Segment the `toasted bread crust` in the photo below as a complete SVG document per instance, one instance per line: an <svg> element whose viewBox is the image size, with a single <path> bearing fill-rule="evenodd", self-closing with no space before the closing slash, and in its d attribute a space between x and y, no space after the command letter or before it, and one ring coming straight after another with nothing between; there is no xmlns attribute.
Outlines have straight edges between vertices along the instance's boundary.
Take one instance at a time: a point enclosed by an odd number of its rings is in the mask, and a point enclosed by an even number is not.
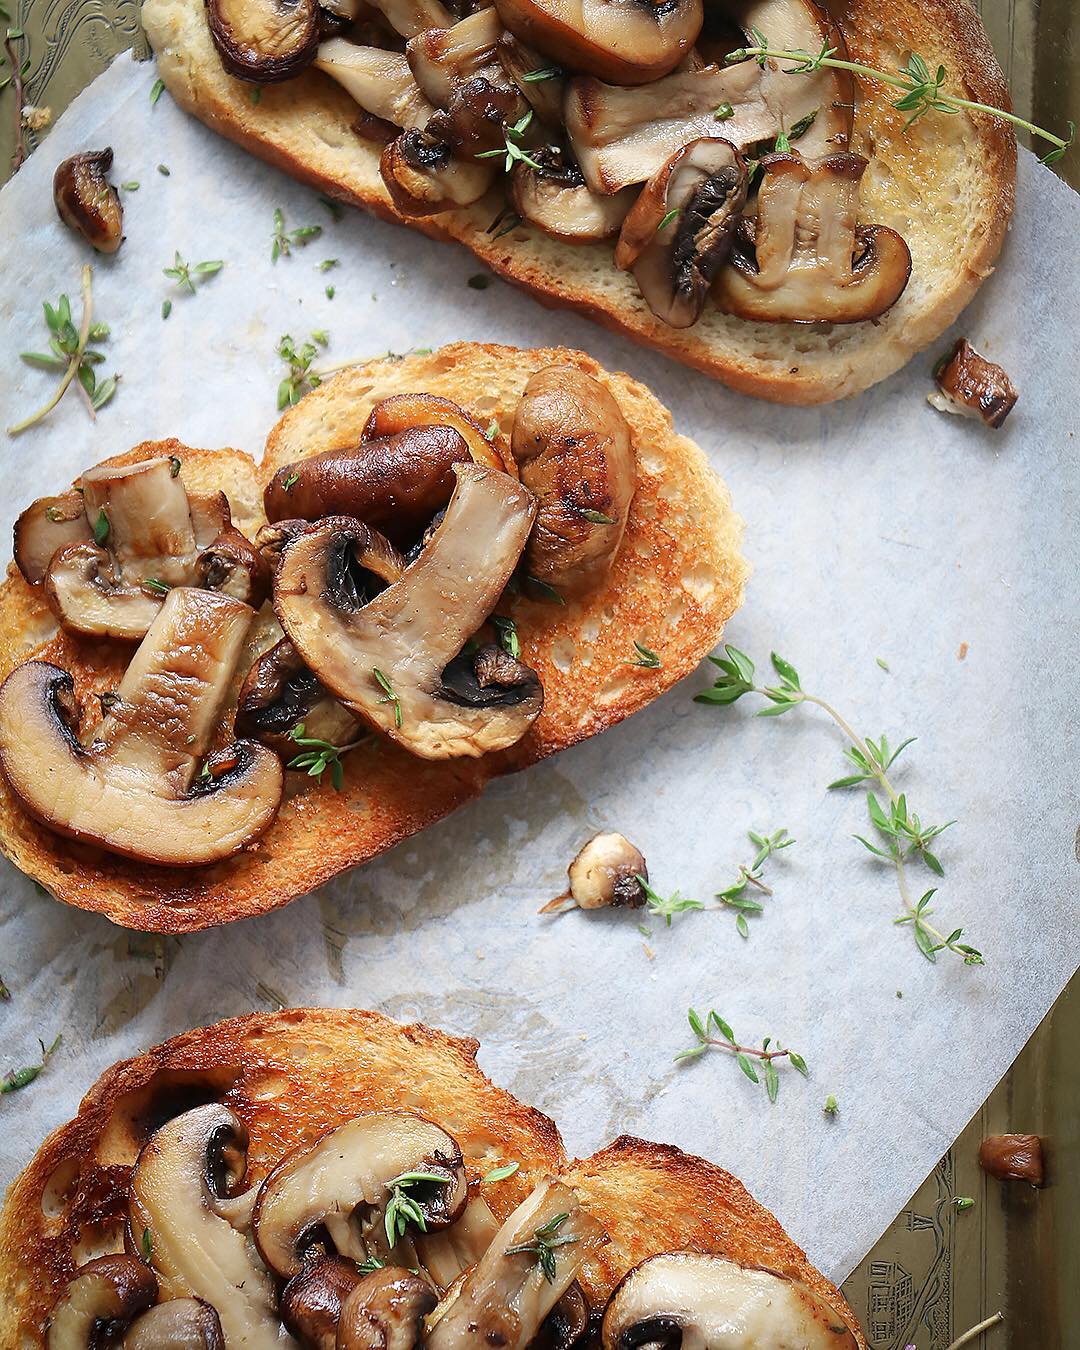
<svg viewBox="0 0 1080 1350"><path fill-rule="evenodd" d="M76 1266L104 1249L118 1249L130 1167L148 1134L166 1119L207 1100L219 1100L236 1112L250 1132L248 1180L256 1185L285 1153L362 1112L400 1108L426 1116L447 1129L461 1144L469 1177L477 1180L502 1161L519 1160L521 1169L506 1181L484 1185L482 1194L502 1219L546 1173L564 1173L612 1238L591 1248L580 1279L593 1306L601 1306L619 1279L644 1257L681 1246L715 1250L795 1276L819 1291L855 1322L841 1296L735 1179L715 1166L671 1147L623 1137L592 1157L569 1165L556 1125L490 1082L476 1066L477 1043L365 1011L296 1009L232 1019L176 1037L108 1070L88 1092L75 1119L52 1133L11 1187L0 1221L0 1350L40 1346L42 1320Z"/></svg>
<svg viewBox="0 0 1080 1350"><path fill-rule="evenodd" d="M239 451L193 451L174 441L140 445L114 462L131 462L152 453L176 454L184 461L184 483L195 491L227 490L238 525L251 537L263 522L261 488L281 464L335 445L356 444L373 403L396 392L423 391L452 398L508 433L518 399L531 374L549 363L570 362L607 384L631 426L638 452L638 483L627 533L607 585L564 606L518 597L502 606L517 620L523 659L539 671L546 690L546 708L526 739L508 751L468 761L424 762L379 738L347 755L343 791L291 774L277 820L257 844L227 861L198 869L152 868L58 836L29 818L0 781L0 850L57 898L130 927L166 933L190 931L271 910L378 854L479 795L490 778L522 768L589 737L639 710L694 669L716 642L741 599L748 569L738 550L742 524L697 445L673 433L670 416L645 388L624 375L607 373L588 357L561 349L530 350L457 343L434 353L366 363L327 381L288 412L271 432L261 466ZM125 649L60 633L40 591L30 587L12 565L0 589L0 679L32 655L71 669L83 702L117 685L128 657ZM252 627L252 656L280 635L267 609ZM636 637L644 640L663 657L659 670L629 666Z"/></svg>
<svg viewBox="0 0 1080 1350"><path fill-rule="evenodd" d="M879 83L864 80L856 120L856 147L874 152L862 189L862 220L891 226L905 236L913 256L913 279L898 303L880 320L848 326L753 323L726 316L711 306L693 329L673 330L650 313L630 276L614 270L611 243L569 245L520 227L499 239L488 227L505 202L497 190L469 207L433 216L405 218L396 211L377 170L380 149L354 132L358 106L329 77L311 69L283 85L266 87L253 107L248 86L224 74L209 36L201 0L146 0L141 13L167 87L182 107L255 155L339 200L439 239L459 241L492 270L546 305L572 309L749 394L785 403L814 404L852 395L893 373L949 326L990 270L1000 249L1012 210L1016 160L1015 138L1007 125L984 115L931 113L904 132L906 116L891 107L898 93ZM852 58L888 71L902 66L913 49L948 70L947 90L1008 109L1008 91L982 26L966 0L843 0L839 17Z"/></svg>

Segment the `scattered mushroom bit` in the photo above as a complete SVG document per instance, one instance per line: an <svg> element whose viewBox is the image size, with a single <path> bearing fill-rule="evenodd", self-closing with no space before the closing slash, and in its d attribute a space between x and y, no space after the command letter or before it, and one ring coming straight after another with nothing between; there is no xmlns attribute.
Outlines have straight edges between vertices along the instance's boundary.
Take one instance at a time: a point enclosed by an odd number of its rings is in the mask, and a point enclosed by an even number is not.
<svg viewBox="0 0 1080 1350"><path fill-rule="evenodd" d="M1044 1186L1044 1163L1040 1136L1027 1134L1006 1134L986 1137L980 1144L979 1161L984 1171L1000 1180L1014 1180L1025 1181L1038 1188Z"/></svg>
<svg viewBox="0 0 1080 1350"><path fill-rule="evenodd" d="M1017 400L1018 394L1004 368L980 355L966 338L961 338L935 368L934 375L937 388L927 396L928 402L939 411L981 420L988 427L1000 429Z"/></svg>
<svg viewBox="0 0 1080 1350"><path fill-rule="evenodd" d="M557 1177L544 1175L501 1224L479 1196L480 1175L470 1174L457 1141L434 1122L397 1110L357 1116L275 1160L260 1158L261 1184L246 1187L248 1140L244 1126L228 1107L214 1101L171 1118L151 1133L130 1172L127 1201L127 1254L96 1258L78 1268L60 1291L44 1325L46 1350L81 1350L122 1341L124 1350L223 1350L226 1345L262 1350L296 1344L306 1350L522 1350L532 1346L571 1350L592 1325L598 1328L600 1350L633 1350L657 1340L656 1327L672 1350L745 1350L783 1344L814 1350L854 1350L857 1341L843 1317L815 1292L781 1272L741 1266L719 1254L680 1252L655 1255L626 1274L603 1309L591 1309L578 1277L584 1262L607 1237L580 1194Z"/></svg>
<svg viewBox="0 0 1080 1350"><path fill-rule="evenodd" d="M683 328L698 322L710 301L728 313L758 321L851 323L875 319L896 302L908 282L911 256L898 233L859 220L859 183L867 161L850 153L856 93L849 73L822 65L791 80L791 64L772 58L727 62L734 32L792 50L847 54L842 29L812 0L725 0L707 7L699 0L503 0L475 9L427 0L338 1L328 8L309 0L208 0L210 32L226 72L257 83L290 78L311 64L338 82L360 106L354 131L381 146L380 173L399 213L421 217L479 202L500 175L517 219L571 245L609 239L622 230L615 266L632 271L645 302L660 322Z"/></svg>
<svg viewBox="0 0 1080 1350"><path fill-rule="evenodd" d="M625 906L639 909L646 899L642 882L648 880L648 872L645 859L641 852L621 834L614 832L603 832L590 839L577 854L568 869L569 889L541 908L540 913L559 912L574 907L589 909Z"/></svg>
<svg viewBox="0 0 1080 1350"><path fill-rule="evenodd" d="M86 239L96 251L112 254L119 249L123 236L123 211L117 191L106 179L113 160L112 148L107 147L100 151L83 152L61 162L55 171L53 183L54 201L62 221Z"/></svg>

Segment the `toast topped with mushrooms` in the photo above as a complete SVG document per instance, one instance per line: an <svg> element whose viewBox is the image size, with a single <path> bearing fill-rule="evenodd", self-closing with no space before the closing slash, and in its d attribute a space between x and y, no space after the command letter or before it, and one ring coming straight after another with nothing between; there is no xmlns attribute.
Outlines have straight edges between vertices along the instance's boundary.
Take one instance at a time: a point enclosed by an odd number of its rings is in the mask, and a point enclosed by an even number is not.
<svg viewBox="0 0 1080 1350"><path fill-rule="evenodd" d="M737 1180L701 1158L624 1136L586 1160L569 1161L554 1123L487 1080L475 1065L477 1043L360 1011L292 1010L240 1018L187 1033L110 1069L86 1095L76 1118L53 1133L11 1188L0 1222L0 1345L82 1350L107 1342L138 1350L177 1346L220 1349L392 1350L633 1350L646 1344L714 1350L864 1350L865 1342L844 1299Z"/></svg>
<svg viewBox="0 0 1080 1350"><path fill-rule="evenodd" d="M740 602L747 570L738 548L741 525L699 448L673 433L669 415L643 387L575 352L457 345L432 354L380 360L345 371L307 395L272 429L261 466L238 451L194 451L173 442L147 444L85 472L74 489L30 504L15 525L15 560L0 595L0 848L56 897L135 928L177 933L272 909L387 848L478 795L492 777L522 768L628 717L696 667Z"/></svg>
<svg viewBox="0 0 1080 1350"><path fill-rule="evenodd" d="M226 136L339 200L464 245L497 273L548 303L572 307L749 393L780 401L811 404L849 395L892 373L948 326L991 270L1014 204L1015 139L1005 123L970 109L971 100L1007 109L1008 93L984 32L966 0L847 0L827 13L812 0L493 0L289 0L146 0L141 14L165 84L181 106ZM842 68L852 62L893 73L915 59L941 71L939 89L966 96L968 107L911 119L891 86Z"/></svg>

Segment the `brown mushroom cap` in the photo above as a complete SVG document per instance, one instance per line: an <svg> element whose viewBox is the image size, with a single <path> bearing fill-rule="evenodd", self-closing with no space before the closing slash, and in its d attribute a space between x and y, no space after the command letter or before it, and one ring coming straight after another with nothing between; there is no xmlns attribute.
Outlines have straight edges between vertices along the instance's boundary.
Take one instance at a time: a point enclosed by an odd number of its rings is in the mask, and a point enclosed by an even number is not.
<svg viewBox="0 0 1080 1350"><path fill-rule="evenodd" d="M726 140L714 137L694 140L676 152L646 185L625 220L615 254L615 266L632 272L649 307L657 316L673 327L689 327L697 321L704 308L710 285L730 253L737 223L746 200L747 180L742 159Z"/></svg>
<svg viewBox="0 0 1080 1350"><path fill-rule="evenodd" d="M283 639L254 662L241 688L237 706L236 729L240 735L251 736L275 747L281 754L297 755L296 744L288 739L288 733L302 723L305 735L336 745L353 741L361 734L361 724L324 688L287 639Z"/></svg>
<svg viewBox="0 0 1080 1350"><path fill-rule="evenodd" d="M350 1294L361 1282L363 1277L356 1263L341 1256L323 1256L307 1262L285 1285L281 1298L281 1318L286 1329L308 1350L335 1350L343 1305Z"/></svg>
<svg viewBox="0 0 1080 1350"><path fill-rule="evenodd" d="M691 50L703 26L703 0L667 0L657 5L648 0L523 0L495 0L500 19L515 36L557 62L561 67L624 85L642 85L668 74Z"/></svg>
<svg viewBox="0 0 1080 1350"><path fill-rule="evenodd" d="M386 1266L365 1276L345 1299L337 1331L336 1350L414 1350L422 1343L424 1318L436 1308L438 1299L429 1282L420 1275L400 1267Z"/></svg>
<svg viewBox="0 0 1080 1350"><path fill-rule="evenodd" d="M118 193L106 178L113 161L113 151L108 147L103 150L84 152L61 161L55 172L53 182L54 201L61 219L65 224L85 238L97 251L110 254L117 251L123 239L123 212Z"/></svg>
<svg viewBox="0 0 1080 1350"><path fill-rule="evenodd" d="M934 376L938 390L927 397L938 410L975 418L992 428L1001 427L1017 401L1018 393L1005 370L979 353L966 338L960 338L935 369Z"/></svg>
<svg viewBox="0 0 1080 1350"><path fill-rule="evenodd" d="M763 175L757 198L757 220L743 219L736 234L729 265L719 271L712 292L720 309L744 318L772 322L815 322L852 323L880 316L901 297L911 273L911 256L903 237L883 226L858 224L859 183L868 161L849 153L829 155L811 166L797 150L763 156L760 162Z"/></svg>
<svg viewBox="0 0 1080 1350"><path fill-rule="evenodd" d="M667 1350L722 1350L753 1350L765 1346L797 1346L802 1350L857 1350L858 1340L845 1317L805 1284L780 1273L757 1267L743 1266L720 1254L683 1251L652 1256L630 1271L613 1292L602 1319L601 1350L634 1350L661 1340Z"/></svg>
<svg viewBox="0 0 1080 1350"><path fill-rule="evenodd" d="M270 569L261 552L237 529L231 525L218 535L210 546L197 557L195 564L195 581L200 586L232 597L258 610L268 596L270 587Z"/></svg>
<svg viewBox="0 0 1080 1350"><path fill-rule="evenodd" d="M465 441L473 462L516 475L512 457L503 454L489 438L478 422L457 404L446 398L423 393L404 393L382 400L373 407L362 432L361 440L365 442L391 436L409 429L438 426L449 427L458 432ZM448 495L440 505L445 505Z"/></svg>
<svg viewBox="0 0 1080 1350"><path fill-rule="evenodd" d="M433 214L479 200L490 188L496 172L493 161L454 156L448 143L418 128L404 132L386 146L380 160L380 173L395 206L402 214L416 216Z"/></svg>
<svg viewBox="0 0 1080 1350"><path fill-rule="evenodd" d="M225 1338L217 1311L209 1303L197 1298L174 1298L150 1308L135 1321L124 1336L121 1350L226 1350Z"/></svg>
<svg viewBox="0 0 1080 1350"><path fill-rule="evenodd" d="M199 764L210 751L221 707L246 638L252 610L239 602L210 592L178 587L170 593L128 666L115 701L88 748L75 737L80 718L71 676L54 665L34 660L16 668L0 687L0 769L27 811L52 830L146 862L192 867L230 856L268 828L276 813L282 792L282 770L276 755L258 744L241 741L208 760L205 775L196 776Z"/></svg>
<svg viewBox="0 0 1080 1350"><path fill-rule="evenodd" d="M108 1336L119 1332L140 1313L152 1305L157 1296L158 1286L154 1273L147 1265L133 1256L110 1255L93 1259L78 1269L50 1312L45 1325L45 1350L92 1350Z"/></svg>
<svg viewBox="0 0 1080 1350"><path fill-rule="evenodd" d="M587 242L612 237L618 233L637 195L632 187L611 195L600 195L591 191L574 161L557 147L544 147L530 157L541 167L537 168L523 162L516 163L510 175L511 198L518 214L553 237L569 243Z"/></svg>
<svg viewBox="0 0 1080 1350"><path fill-rule="evenodd" d="M319 8L317 0L207 0L209 32L224 68L231 75L260 85L289 80L314 61L319 43Z"/></svg>
<svg viewBox="0 0 1080 1350"><path fill-rule="evenodd" d="M611 393L596 379L570 366L550 366L539 371L528 381L515 414L511 445L525 485L535 494L539 506L525 554L526 572L563 594L576 595L599 583L609 573L626 526L636 481L636 459L628 424Z"/></svg>
<svg viewBox="0 0 1080 1350"><path fill-rule="evenodd" d="M57 551L70 544L91 542L93 536L85 513L82 493L72 490L61 495L38 498L18 516L14 528L14 560L28 584L35 585L43 581L50 562Z"/></svg>

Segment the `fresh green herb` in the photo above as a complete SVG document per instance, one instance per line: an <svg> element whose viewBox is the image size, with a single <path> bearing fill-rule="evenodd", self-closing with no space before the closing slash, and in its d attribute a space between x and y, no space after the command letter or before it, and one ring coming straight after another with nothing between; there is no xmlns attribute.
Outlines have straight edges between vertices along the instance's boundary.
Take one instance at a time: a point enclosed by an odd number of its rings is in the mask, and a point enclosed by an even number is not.
<svg viewBox="0 0 1080 1350"><path fill-rule="evenodd" d="M516 1245L506 1248L505 1255L526 1254L533 1256L539 1265L546 1280L550 1283L554 1283L557 1277L557 1265L555 1252L558 1247L578 1242L579 1238L575 1235L558 1233L559 1228L569 1219L569 1213L560 1213L533 1231L533 1242Z"/></svg>
<svg viewBox="0 0 1080 1350"><path fill-rule="evenodd" d="M337 266L340 261L336 258L329 258L321 261L318 265L318 270L325 272Z"/></svg>
<svg viewBox="0 0 1080 1350"><path fill-rule="evenodd" d="M679 216L679 209L675 208L665 213L660 222L657 228L658 231L665 229L669 225Z"/></svg>
<svg viewBox="0 0 1080 1350"><path fill-rule="evenodd" d="M92 528L95 543L100 547L104 546L110 534L110 523L104 508L101 508Z"/></svg>
<svg viewBox="0 0 1080 1350"><path fill-rule="evenodd" d="M400 699L396 695L386 675L379 668L374 668L372 673L375 680L386 696L378 700L380 704L391 703L394 709L394 721L396 729L402 729L402 713Z"/></svg>
<svg viewBox="0 0 1080 1350"><path fill-rule="evenodd" d="M497 420L493 419L484 431L484 435L489 442L493 442L495 438L498 434L500 429Z"/></svg>
<svg viewBox="0 0 1080 1350"><path fill-rule="evenodd" d="M373 1273L378 1270L384 1268L385 1264L381 1259L374 1255L369 1257L365 1260L357 1265L358 1273L365 1274Z"/></svg>
<svg viewBox="0 0 1080 1350"><path fill-rule="evenodd" d="M167 320L172 311L172 300L167 298L162 302L161 313L162 320Z"/></svg>
<svg viewBox="0 0 1080 1350"><path fill-rule="evenodd" d="M11 992L1 976L0 978L0 1001L4 1001L6 1002L11 1000Z"/></svg>
<svg viewBox="0 0 1080 1350"><path fill-rule="evenodd" d="M839 1112L839 1108L837 1099L834 1094L829 1094L826 1099L823 1109L825 1116L831 1119L835 1118Z"/></svg>
<svg viewBox="0 0 1080 1350"><path fill-rule="evenodd" d="M789 837L786 829L782 828L769 835L763 835L751 830L747 836L758 851L750 865L741 864L737 878L729 887L717 893L717 898L724 905L737 911L736 926L739 935L745 939L751 935L746 915L763 913L762 903L746 894L749 888L754 886L762 895L772 895L772 889L761 880L763 865L772 854L793 845L796 841Z"/></svg>
<svg viewBox="0 0 1080 1350"><path fill-rule="evenodd" d="M534 116L533 110L529 109L516 123L504 125L504 148L481 152L475 155L476 160L505 156L504 171L509 173L516 162L524 163L535 169L540 170L542 166L523 149L520 143Z"/></svg>
<svg viewBox="0 0 1080 1350"><path fill-rule="evenodd" d="M51 1045L46 1047L43 1041L38 1041L41 1048L41 1061L37 1064L9 1071L0 1078L0 1094L7 1094L24 1088L34 1081L45 1068L60 1045L62 1036L58 1034Z"/></svg>
<svg viewBox="0 0 1080 1350"><path fill-rule="evenodd" d="M763 67L766 59L794 62L783 72L787 74L812 73L825 67L844 70L903 91L893 105L899 111L910 113L905 128L932 110L952 115L963 109L996 117L1051 144L1053 148L1041 159L1046 165L1058 162L1075 140L1075 123L1068 122L1068 139L1064 139L1012 113L990 105L961 98L943 91L948 72L943 64L933 73L921 55L912 52L904 66L892 74L861 63L836 58L837 49L824 42L818 53L773 48L759 31L752 29L755 45L739 48L729 53L724 60L734 63L753 58Z"/></svg>
<svg viewBox="0 0 1080 1350"><path fill-rule="evenodd" d="M636 655L627 663L637 667L651 669L660 668L662 663L660 656L639 640L635 639L633 643Z"/></svg>
<svg viewBox="0 0 1080 1350"><path fill-rule="evenodd" d="M876 663L880 669L888 673L890 672L890 668L885 659L881 657L876 657Z"/></svg>
<svg viewBox="0 0 1080 1350"><path fill-rule="evenodd" d="M714 120L721 121L725 121L731 119L736 114L732 104L725 102L717 106L713 114Z"/></svg>
<svg viewBox="0 0 1080 1350"><path fill-rule="evenodd" d="M650 915L663 918L670 928L673 915L689 911L705 910L705 905L700 901L683 897L676 891L668 898L661 897L650 885L643 875L635 874L644 891Z"/></svg>
<svg viewBox="0 0 1080 1350"><path fill-rule="evenodd" d="M164 81L158 77L152 85L149 98L151 106L155 106L165 88Z"/></svg>
<svg viewBox="0 0 1080 1350"><path fill-rule="evenodd" d="M149 1262L152 1256L153 1247L151 1231L147 1225L143 1230L140 1244L143 1257L145 1261Z"/></svg>
<svg viewBox="0 0 1080 1350"><path fill-rule="evenodd" d="M157 170L159 174L165 177L171 176L171 172L168 166L162 162L157 165Z"/></svg>
<svg viewBox="0 0 1080 1350"><path fill-rule="evenodd" d="M520 644L514 619L497 614L492 614L490 621L495 629L499 645L516 661L520 656Z"/></svg>
<svg viewBox="0 0 1080 1350"><path fill-rule="evenodd" d="M802 1056L790 1049L783 1048L770 1037L765 1037L760 1049L737 1043L730 1025L712 1009L704 1019L691 1007L688 1011L688 1020L697 1042L694 1046L680 1052L675 1057L676 1062L697 1059L712 1048L731 1054L742 1071L754 1084L763 1082L770 1102L776 1102L780 1081L775 1061L786 1058L793 1068L807 1078L808 1068ZM756 1059L760 1064L761 1072L760 1076L754 1063Z"/></svg>
<svg viewBox="0 0 1080 1350"><path fill-rule="evenodd" d="M299 481L299 474L294 471L290 471L283 480L282 487L283 491L289 492L294 485Z"/></svg>
<svg viewBox="0 0 1080 1350"><path fill-rule="evenodd" d="M498 1166L487 1173L482 1179L485 1184L492 1184L507 1179L518 1171L520 1167L520 1163L516 1161Z"/></svg>
<svg viewBox="0 0 1080 1350"><path fill-rule="evenodd" d="M521 216L511 210L510 206L504 206L499 212L485 231L496 240L509 233L523 223Z"/></svg>
<svg viewBox="0 0 1080 1350"><path fill-rule="evenodd" d="M340 203L329 197L321 194L318 198L320 203L328 212L334 221L340 220L344 214L344 208Z"/></svg>
<svg viewBox="0 0 1080 1350"><path fill-rule="evenodd" d="M173 266L162 269L164 275L174 281L179 288L184 289L194 295L196 291L196 282L201 281L220 272L224 265L223 260L207 260L190 266L177 250L175 251Z"/></svg>
<svg viewBox="0 0 1080 1350"><path fill-rule="evenodd" d="M384 1215L384 1228L388 1244L392 1249L405 1233L410 1221L422 1232L427 1232L427 1224L422 1207L415 1198L407 1194L408 1189L421 1184L449 1184L446 1175L418 1171L401 1174L388 1183L391 1194Z"/></svg>
<svg viewBox="0 0 1080 1350"><path fill-rule="evenodd" d="M325 288L325 295L328 300L333 300L336 292L334 285L327 285Z"/></svg>
<svg viewBox="0 0 1080 1350"><path fill-rule="evenodd" d="M963 1212L974 1207L976 1203L974 1197L962 1196L953 1197L953 1203L957 1211Z"/></svg>
<svg viewBox="0 0 1080 1350"><path fill-rule="evenodd" d="M316 225L301 227L286 232L284 214L281 208L275 208L273 215L274 228L272 238L271 260L274 264L282 256L290 256L292 246L305 246L322 235L322 226Z"/></svg>
<svg viewBox="0 0 1080 1350"><path fill-rule="evenodd" d="M816 109L796 121L787 132L787 136L790 149L790 142L801 138L810 128L816 120L817 114Z"/></svg>
<svg viewBox="0 0 1080 1350"><path fill-rule="evenodd" d="M199 780L207 780L211 778L211 770L208 762L204 762L201 768L199 775Z"/></svg>
<svg viewBox="0 0 1080 1350"><path fill-rule="evenodd" d="M121 189L125 191L132 192L139 190L141 184L137 181L129 181L121 184Z"/></svg>
<svg viewBox="0 0 1080 1350"><path fill-rule="evenodd" d="M168 584L156 578L144 578L141 583L142 587L156 595L164 596L168 594L171 588Z"/></svg>
<svg viewBox="0 0 1080 1350"><path fill-rule="evenodd" d="M774 146L774 152L779 153L784 153L790 151L790 139L786 133L780 132L776 138Z"/></svg>
<svg viewBox="0 0 1080 1350"><path fill-rule="evenodd" d="M322 739L305 736L305 723L300 722L287 733L287 738L304 749L287 763L287 768L306 771L307 775L321 782L324 773L328 767L335 790L341 791L344 784L344 772L341 757L362 743L362 738L337 747Z"/></svg>
<svg viewBox="0 0 1080 1350"><path fill-rule="evenodd" d="M289 367L287 374L278 385L277 406L279 411L298 403L304 394L321 384L321 376L310 367L318 352L318 345L327 346L329 339L324 329L312 334L312 339L297 349L293 338L286 333L279 339L277 354Z"/></svg>
<svg viewBox="0 0 1080 1350"><path fill-rule="evenodd" d="M614 524L613 518L600 511L589 508L585 509L580 509L578 513L582 518L591 523L604 524Z"/></svg>
<svg viewBox="0 0 1080 1350"><path fill-rule="evenodd" d="M262 90L260 86L256 86L251 89L249 96L250 101L253 106L257 106L261 100Z"/></svg>
<svg viewBox="0 0 1080 1350"><path fill-rule="evenodd" d="M115 392L118 377L114 376L98 383L93 367L106 360L105 355L89 345L108 338L110 331L106 323L93 323L92 268L86 264L81 276L82 316L79 328L75 329L69 300L66 294L61 295L55 307L47 302L42 306L49 335L48 353L24 352L20 355L27 364L43 370L63 372L60 382L49 401L28 417L7 429L10 436L15 436L44 419L57 405L74 381L81 388L92 416L111 399Z"/></svg>
<svg viewBox="0 0 1080 1350"><path fill-rule="evenodd" d="M899 925L911 925L916 944L924 956L933 963L939 951L947 950L961 956L966 965L982 965L983 957L977 949L961 941L962 928L945 935L931 925L929 904L937 889L927 890L917 902L912 898L909 866L921 861L935 876L944 876L944 868L930 845L955 821L939 825L927 825L909 807L905 794L896 792L887 772L914 738L909 737L893 748L884 734L877 741L859 736L845 718L821 697L803 691L797 671L785 660L773 652L772 664L780 682L772 686L755 684L755 664L743 653L728 644L725 657L709 657L721 672L713 687L695 696L696 703L727 705L752 692L769 701L757 716L779 716L805 703L824 710L850 742L843 753L855 771L828 784L831 789L844 789L873 782L885 798L881 801L873 790L866 793L869 818L878 835L875 843L860 835L853 836L873 855L889 864L894 870L904 912L894 921Z"/></svg>
<svg viewBox="0 0 1080 1350"><path fill-rule="evenodd" d="M169 456L170 474L171 478L175 479L180 475L182 468L182 462L180 458L176 456Z"/></svg>
<svg viewBox="0 0 1080 1350"><path fill-rule="evenodd" d="M481 273L469 277L467 281L468 287L475 290L480 291L487 290L491 283L491 276Z"/></svg>
<svg viewBox="0 0 1080 1350"><path fill-rule="evenodd" d="M524 579L527 586L533 588L537 593L538 598L559 605L564 605L565 601L557 589L537 577L527 574Z"/></svg>
<svg viewBox="0 0 1080 1350"><path fill-rule="evenodd" d="M561 69L556 67L548 67L534 70L526 73L521 77L526 83L537 83L550 79L560 77L563 73Z"/></svg>

